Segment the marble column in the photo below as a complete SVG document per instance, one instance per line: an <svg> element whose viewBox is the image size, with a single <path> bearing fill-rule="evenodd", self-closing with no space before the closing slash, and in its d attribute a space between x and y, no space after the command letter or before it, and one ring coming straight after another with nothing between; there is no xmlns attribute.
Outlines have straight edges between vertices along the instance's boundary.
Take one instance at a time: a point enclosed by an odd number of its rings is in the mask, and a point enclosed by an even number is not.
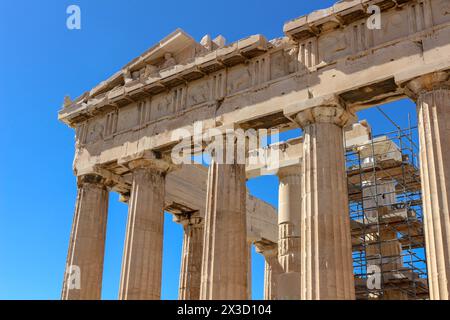
<svg viewBox="0 0 450 320"><path fill-rule="evenodd" d="M184 230L182 254L181 268L180 272L179 293L178 300L199 300L200 296L201 268L203 244L203 234L204 230L203 223L203 219L195 212L175 216L175 221L182 224Z"/></svg>
<svg viewBox="0 0 450 320"><path fill-rule="evenodd" d="M247 284L248 260L248 244L246 238L246 183L245 164L220 164L213 156L208 173L205 221L204 244L202 263L200 299L205 300L227 300L232 299L245 301L248 297Z"/></svg>
<svg viewBox="0 0 450 320"><path fill-rule="evenodd" d="M103 182L103 178L97 175L86 175L78 178L78 192L70 239L61 299L66 300L101 300L102 279L106 231L108 204L108 191Z"/></svg>
<svg viewBox="0 0 450 320"><path fill-rule="evenodd" d="M408 87L417 103L418 124L420 151L420 162L424 218L425 238L429 286L430 292L430 298L434 300L450 300L450 153L449 149L450 143L450 87L449 74L440 72L416 79L409 83Z"/></svg>
<svg viewBox="0 0 450 320"><path fill-rule="evenodd" d="M257 252L263 255L265 259L264 282L264 300L278 300L278 278L281 273L283 273L283 269L278 260L278 251L276 243L263 242L256 242L255 245Z"/></svg>
<svg viewBox="0 0 450 320"><path fill-rule="evenodd" d="M301 260L300 249L300 232L301 210L301 169L300 165L294 165L289 167L281 168L278 173L279 179L279 207L278 220L279 232L278 259L283 271L278 278L278 290L277 295L280 300L300 300L300 289L301 273L300 264Z"/></svg>
<svg viewBox="0 0 450 320"><path fill-rule="evenodd" d="M338 104L329 106L319 106L300 112L296 117L297 122L303 130L304 138L302 157L303 159L301 185L301 219L300 223L301 231L300 237L301 249L301 299L306 300L355 299L354 280L353 276L350 220L348 208L348 197L343 136L343 127L354 117Z"/></svg>
<svg viewBox="0 0 450 320"><path fill-rule="evenodd" d="M159 168L150 165L146 166L133 166L133 180L129 205L128 218L122 265L119 294L119 300L160 300L161 286L163 239L164 207L165 181L165 172Z"/></svg>

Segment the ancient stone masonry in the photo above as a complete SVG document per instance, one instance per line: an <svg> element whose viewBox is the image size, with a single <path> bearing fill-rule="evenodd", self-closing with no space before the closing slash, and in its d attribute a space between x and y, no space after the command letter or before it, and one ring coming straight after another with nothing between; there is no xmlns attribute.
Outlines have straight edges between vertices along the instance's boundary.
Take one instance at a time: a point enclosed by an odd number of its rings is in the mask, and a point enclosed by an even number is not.
<svg viewBox="0 0 450 320"><path fill-rule="evenodd" d="M66 97L58 118L76 131L74 170L78 183L78 192L62 294L62 299L100 299L108 199L109 192L118 192L129 207L119 295L119 299L160 299L164 211L170 212L183 227L184 235L179 299L248 299L250 294L249 244L254 244L266 260L265 295L266 299L354 299L361 280L353 271L352 252L364 252L367 265L380 266L390 275L405 267L400 260L406 243L392 230L376 230L370 236L390 243L377 248L357 227L371 228L370 222L350 218L349 203L358 202L350 182L356 178L346 166L345 153L375 139L365 136L366 122L357 123L356 114L360 110L408 97L417 103L420 150L420 176L414 190L422 190L430 299L448 299L450 295L450 191L449 128L450 70L450 9L448 0L348 0L284 23L284 37L268 40L262 35L256 35L228 44L221 35L213 39L207 34L199 43L179 28L104 81L74 100ZM246 163L219 164L214 158L210 167L174 163L170 153L180 142L179 130L183 129L193 135L198 123L202 123L200 135L213 128L223 133L227 128L285 130L302 128L302 137L245 152ZM279 176L279 212L271 206L249 195L245 181L265 173ZM275 166L252 164L249 159L268 150L274 150L280 159ZM374 4L381 10L381 29L369 27L370 9ZM389 179L365 179L360 196L370 195L372 185ZM386 290L383 297L410 298L404 291ZM194 149L201 152L205 145L192 143ZM389 190L394 193L398 190L395 178ZM379 255L391 255L385 266ZM384 203L389 213L396 208ZM402 216L410 220L411 209Z"/></svg>

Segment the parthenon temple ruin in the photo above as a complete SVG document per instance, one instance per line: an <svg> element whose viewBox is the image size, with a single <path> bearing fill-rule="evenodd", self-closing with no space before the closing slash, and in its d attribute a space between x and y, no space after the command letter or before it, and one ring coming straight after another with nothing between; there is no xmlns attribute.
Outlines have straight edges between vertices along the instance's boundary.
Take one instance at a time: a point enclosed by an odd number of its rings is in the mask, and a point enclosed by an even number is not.
<svg viewBox="0 0 450 320"><path fill-rule="evenodd" d="M259 34L231 43L222 36L212 37L207 35L198 42L179 28L110 77L76 99L66 97L58 118L76 131L74 170L78 189L61 299L101 299L109 192L119 193L121 201L129 205L118 298L126 300L161 299L164 212L171 213L184 230L179 287L179 300L251 300L251 271L250 254L252 245L265 259L264 298L268 300L450 299L450 0L347 0L284 23L281 38L270 40ZM232 163L224 163L203 142L186 145L194 155L207 152L211 159L209 166L202 163L175 163L172 150L182 141L177 133L181 130L194 136L200 122L202 135L213 129L222 138L231 130L266 132L254 147L246 145L243 164L233 157ZM376 124L357 117L357 112L409 97L417 106L417 124L380 135L373 133ZM263 175L277 175L279 180L278 209L250 194L245 182ZM301 135L287 140L263 143L264 138L298 128ZM380 29L369 24L377 7L380 15ZM236 152L237 140L232 140L232 154ZM74 284L73 274L78 273L78 285Z"/></svg>

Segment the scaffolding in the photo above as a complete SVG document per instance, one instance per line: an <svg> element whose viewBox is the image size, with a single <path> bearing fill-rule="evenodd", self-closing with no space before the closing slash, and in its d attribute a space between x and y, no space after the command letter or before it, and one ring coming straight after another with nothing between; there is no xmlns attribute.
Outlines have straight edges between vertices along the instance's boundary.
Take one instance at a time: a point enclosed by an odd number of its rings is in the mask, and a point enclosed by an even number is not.
<svg viewBox="0 0 450 320"><path fill-rule="evenodd" d="M379 109L395 127L394 131L372 137L370 130L366 140L355 144L347 143L346 157L349 193L349 207L351 222L353 261L356 295L357 299L403 300L410 299L428 299L428 286L425 253L420 176L418 166L418 148L414 138L417 133L417 127L411 126L410 120L407 128L403 129L396 125L383 111Z"/></svg>

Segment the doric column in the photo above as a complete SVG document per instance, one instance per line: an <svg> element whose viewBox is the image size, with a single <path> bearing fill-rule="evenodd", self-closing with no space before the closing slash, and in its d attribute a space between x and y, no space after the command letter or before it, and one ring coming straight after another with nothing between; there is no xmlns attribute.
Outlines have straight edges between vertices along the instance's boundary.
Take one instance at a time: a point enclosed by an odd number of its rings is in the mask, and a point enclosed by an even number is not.
<svg viewBox="0 0 450 320"><path fill-rule="evenodd" d="M278 278L278 291L277 295L279 300L296 300L300 299L301 264L300 245L301 198L301 168L298 164L293 166L281 168L278 173L279 179L279 209L278 220L279 232L278 259L283 271Z"/></svg>
<svg viewBox="0 0 450 320"><path fill-rule="evenodd" d="M408 84L408 88L417 102L418 124L420 151L420 162L424 218L425 236L429 286L431 299L438 300L450 299L450 153L449 149L450 143L450 91L449 74L441 72L415 79Z"/></svg>
<svg viewBox="0 0 450 320"><path fill-rule="evenodd" d="M165 177L165 168L148 163L136 163L130 164L133 174L133 178L127 224L119 292L119 300L155 300L160 299L162 266L163 234L164 212Z"/></svg>
<svg viewBox="0 0 450 320"><path fill-rule="evenodd" d="M308 300L337 299L355 299L352 259L351 234L348 206L348 197L343 137L343 126L348 123L353 116L337 103L333 105L314 107L297 114L296 119L304 133L302 174L301 183L301 248L301 298Z"/></svg>
<svg viewBox="0 0 450 320"><path fill-rule="evenodd" d="M265 260L264 283L264 300L278 300L278 278L283 271L283 269L280 264L278 260L277 248L277 244L269 242L260 241L255 243L256 251L264 256Z"/></svg>
<svg viewBox="0 0 450 320"><path fill-rule="evenodd" d="M203 234L204 228L202 219L197 212L193 213L187 213L180 215L175 215L174 220L183 225L184 232L182 254L179 288L179 300L199 300L200 296L201 268L203 244Z"/></svg>
<svg viewBox="0 0 450 320"><path fill-rule="evenodd" d="M102 177L95 175L86 175L78 178L78 191L75 212L72 227L62 292L62 300L97 300L101 299L102 279L107 218L108 204L108 191L103 182Z"/></svg>
<svg viewBox="0 0 450 320"><path fill-rule="evenodd" d="M246 238L246 185L245 164L220 164L213 156L208 173L205 221L204 244L202 264L201 295L202 300L232 299L241 300L247 299L248 246Z"/></svg>

